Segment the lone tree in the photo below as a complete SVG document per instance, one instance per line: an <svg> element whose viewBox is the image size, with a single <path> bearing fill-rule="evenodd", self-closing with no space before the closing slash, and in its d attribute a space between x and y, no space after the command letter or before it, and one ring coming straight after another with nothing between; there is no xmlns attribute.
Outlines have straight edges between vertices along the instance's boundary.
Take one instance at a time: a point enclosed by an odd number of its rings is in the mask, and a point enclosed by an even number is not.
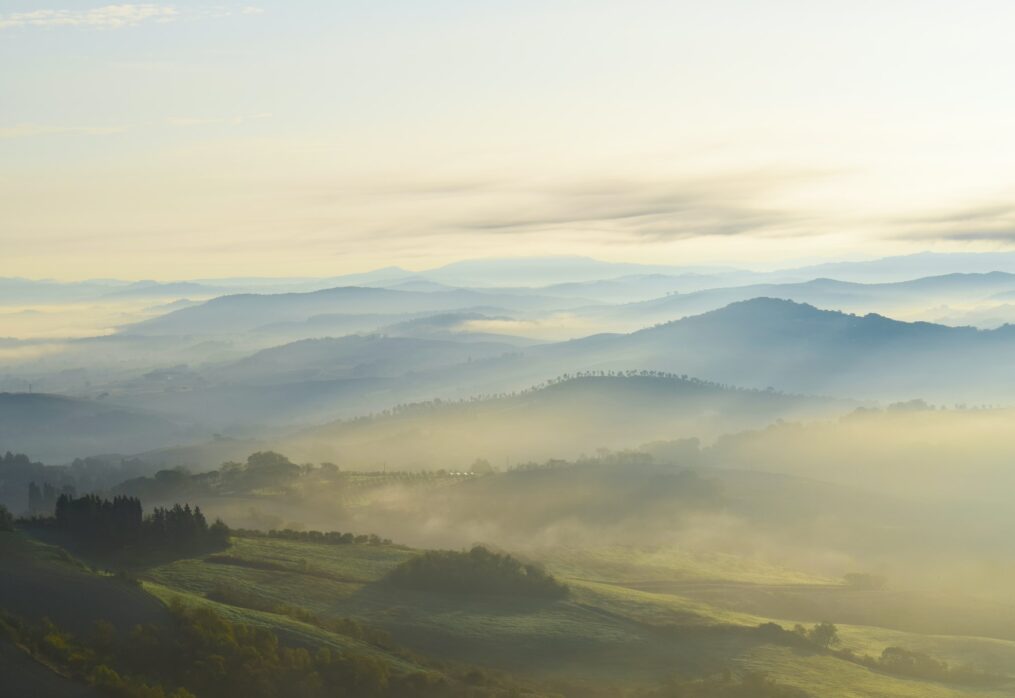
<svg viewBox="0 0 1015 698"><path fill-rule="evenodd" d="M826 621L814 626L808 633L808 639L815 644L825 649L838 644L840 641L837 628L834 624Z"/></svg>

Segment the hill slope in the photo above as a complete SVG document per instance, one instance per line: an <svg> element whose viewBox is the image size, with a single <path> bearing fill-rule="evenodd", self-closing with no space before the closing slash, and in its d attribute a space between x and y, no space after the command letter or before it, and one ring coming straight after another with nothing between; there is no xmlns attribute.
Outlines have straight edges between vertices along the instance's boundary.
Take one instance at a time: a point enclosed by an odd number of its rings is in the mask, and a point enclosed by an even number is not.
<svg viewBox="0 0 1015 698"><path fill-rule="evenodd" d="M484 307L519 309L557 309L579 305L580 301L529 295L515 295L459 289L448 291L419 292L349 286L304 293L261 294L240 294L219 297L197 306L182 309L127 327L125 331L133 333L163 335L212 335L250 331L273 323L300 322L319 315L340 314L382 314L403 315L407 313L448 311Z"/></svg>
<svg viewBox="0 0 1015 698"><path fill-rule="evenodd" d="M171 444L180 440L198 438L206 433L198 429L185 428L153 412L122 407L97 401L83 400L48 394L0 393L0 449L31 454L35 458L48 462L60 462L101 453L130 453Z"/></svg>
<svg viewBox="0 0 1015 698"><path fill-rule="evenodd" d="M304 340L261 351L237 362L205 372L205 376L213 380L257 385L270 383L362 377L391 377L499 356L515 350L512 344L492 342L465 342L397 337L351 335L346 337Z"/></svg>
<svg viewBox="0 0 1015 698"><path fill-rule="evenodd" d="M376 418L340 422L309 430L281 442L280 449L304 459L343 462L363 466L464 468L479 456L499 463L576 456L601 448L633 447L650 440L686 436L708 437L749 425L764 425L776 419L811 414L837 414L849 408L835 401L736 389L679 377L644 374L619 376L587 376L554 382L539 389L505 397L414 406Z"/></svg>
<svg viewBox="0 0 1015 698"><path fill-rule="evenodd" d="M970 304L993 304L1015 290L1015 274L992 272L980 274L950 274L889 283L860 283L823 278L791 283L766 283L713 288L687 293L681 293L608 308L593 308L582 311L585 316L631 328L672 321L686 316L710 312L730 304L761 297L769 297L809 304L823 309L862 313L876 312L893 316L926 318L938 315L940 307L964 307Z"/></svg>
<svg viewBox="0 0 1015 698"><path fill-rule="evenodd" d="M772 386L785 391L897 400L915 397L982 401L1015 398L1015 392L1009 387L1015 375L1015 365L1009 360L1015 347L1015 329L1005 327L989 332L924 323L907 323L872 314L861 317L773 298L754 298L707 313L624 335L600 335L570 342L533 348L529 353L550 365L566 365L583 369L651 367L754 388Z"/></svg>

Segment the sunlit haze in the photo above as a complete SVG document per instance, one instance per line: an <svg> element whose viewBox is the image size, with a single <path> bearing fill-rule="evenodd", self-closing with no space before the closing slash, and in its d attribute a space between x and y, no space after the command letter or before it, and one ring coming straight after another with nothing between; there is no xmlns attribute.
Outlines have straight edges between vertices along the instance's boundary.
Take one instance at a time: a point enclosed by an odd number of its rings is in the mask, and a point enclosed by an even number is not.
<svg viewBox="0 0 1015 698"><path fill-rule="evenodd" d="M755 266L933 250L994 249L1010 245L1015 218L1010 203L1015 185L1015 92L1007 88L1015 51L1009 36L1015 13L1007 1L814 3L801 0L692 2L479 2L395 0L378 2L58 4L6 0L0 7L0 233L4 274L39 278L192 278L233 275L337 274L394 264L417 270L468 257L580 254L643 262L733 264Z"/></svg>
<svg viewBox="0 0 1015 698"><path fill-rule="evenodd" d="M0 695L70 698L1009 698L1015 695L1015 284L1015 3L998 0L669 0L155 0L0 0Z"/></svg>

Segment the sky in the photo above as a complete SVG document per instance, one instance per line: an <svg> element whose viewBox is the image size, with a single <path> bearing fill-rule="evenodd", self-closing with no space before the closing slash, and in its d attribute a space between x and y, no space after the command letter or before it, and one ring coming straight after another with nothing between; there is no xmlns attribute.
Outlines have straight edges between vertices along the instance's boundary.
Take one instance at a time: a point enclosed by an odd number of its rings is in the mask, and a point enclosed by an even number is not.
<svg viewBox="0 0 1015 698"><path fill-rule="evenodd" d="M768 267L830 259L858 259L920 251L1010 249L1015 241L1015 41L1015 5L1007 1L631 0L368 0L130 3L0 0L0 276L70 279L102 277L167 279L258 275L321 276L397 264L414 270L472 257L578 254L619 261Z"/></svg>

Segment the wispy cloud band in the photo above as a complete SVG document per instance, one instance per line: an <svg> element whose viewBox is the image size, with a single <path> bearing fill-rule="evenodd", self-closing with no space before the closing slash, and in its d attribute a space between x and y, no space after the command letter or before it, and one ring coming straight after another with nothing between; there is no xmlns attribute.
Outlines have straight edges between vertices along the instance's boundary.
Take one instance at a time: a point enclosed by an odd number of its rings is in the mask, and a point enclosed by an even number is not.
<svg viewBox="0 0 1015 698"><path fill-rule="evenodd" d="M68 26L113 29L121 28L151 21L167 22L176 19L180 16L179 10L172 6L149 3L139 4L113 4L84 10L44 9L0 15L0 30L19 27L45 27Z"/></svg>
<svg viewBox="0 0 1015 698"><path fill-rule="evenodd" d="M942 240L956 242L981 242L1010 243L1015 242L1015 206L1007 200L970 207L964 207L933 215L906 219L900 222L903 231L899 237L926 240Z"/></svg>
<svg viewBox="0 0 1015 698"><path fill-rule="evenodd" d="M121 3L80 10L60 9L43 9L0 15L0 29L70 27L98 29L119 29L152 22L161 23L171 22L188 17L226 17L234 15L255 15L263 13L263 9L255 6L226 7L212 6L201 9L184 11L172 5L152 3Z"/></svg>

